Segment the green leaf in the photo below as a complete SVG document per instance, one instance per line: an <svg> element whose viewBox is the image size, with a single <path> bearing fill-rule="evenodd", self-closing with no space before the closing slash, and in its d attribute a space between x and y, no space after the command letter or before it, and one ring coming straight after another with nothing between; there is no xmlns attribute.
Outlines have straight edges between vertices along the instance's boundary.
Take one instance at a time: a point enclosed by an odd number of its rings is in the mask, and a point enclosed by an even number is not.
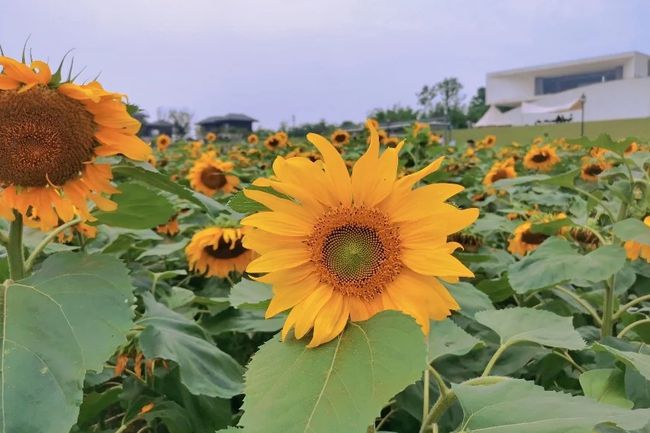
<svg viewBox="0 0 650 433"><path fill-rule="evenodd" d="M593 346L594 350L599 351L605 351L611 354L618 360L635 369L648 380L650 380L650 355L636 352L619 350L609 346L596 342Z"/></svg>
<svg viewBox="0 0 650 433"><path fill-rule="evenodd" d="M560 232L563 227L569 227L574 225L570 218L561 218L563 219L554 220L549 222L543 223L533 224L529 230L533 233L539 233L544 234L550 236L554 235Z"/></svg>
<svg viewBox="0 0 650 433"><path fill-rule="evenodd" d="M280 315L267 319L264 318L264 312L260 310L239 310L232 308L222 312L217 315L206 319L201 322L201 326L209 333L216 335L226 332L239 332L243 333L256 332L275 332L281 329L286 319L286 315Z"/></svg>
<svg viewBox="0 0 650 433"><path fill-rule="evenodd" d="M145 293L142 298L146 309L146 314L138 323L145 327L139 338L140 346L146 358L160 358L174 361L179 365L181 381L192 394L229 398L242 392L242 367L229 355L223 352L214 344L208 340L203 329L193 321L169 309L155 300L151 294Z"/></svg>
<svg viewBox="0 0 650 433"><path fill-rule="evenodd" d="M178 251L183 249L188 243L188 239L184 239L177 242L160 242L153 246L148 248L137 257L137 260L147 257L156 256L162 257L166 257Z"/></svg>
<svg viewBox="0 0 650 433"><path fill-rule="evenodd" d="M510 345L521 342L533 342L544 346L564 348L572 350L584 349L585 344L581 336L573 327L571 317L562 317L548 311L517 307L500 310L478 312L475 317L477 321L493 330L499 335L502 345Z"/></svg>
<svg viewBox="0 0 650 433"><path fill-rule="evenodd" d="M242 190L232 196L227 203L230 208L236 211L244 214L269 210L267 207L258 202L247 197ZM273 188L265 186L250 185L245 189L262 191L283 198L288 199L289 197L276 191Z"/></svg>
<svg viewBox="0 0 650 433"><path fill-rule="evenodd" d="M497 182L494 182L493 186L498 189L507 188L507 187L523 185L529 183L535 182L536 183L545 180L549 178L549 176L544 174L536 174L534 175L522 176L515 178L498 180Z"/></svg>
<svg viewBox="0 0 650 433"><path fill-rule="evenodd" d="M551 185L564 187L569 188L573 188L575 179L579 175L580 169L578 168L565 173L549 177L538 182L535 184L542 185Z"/></svg>
<svg viewBox="0 0 650 433"><path fill-rule="evenodd" d="M176 212L172 204L166 198L152 190L142 185L135 183L126 183L119 186L121 193L112 196L111 199L118 204L118 209L113 212L109 212L99 211L94 214L98 219L97 224L101 224L132 229L142 229L153 228L158 225L166 223Z"/></svg>
<svg viewBox="0 0 650 433"><path fill-rule="evenodd" d="M580 374L579 381L585 395L599 402L613 405L628 409L633 407L634 403L626 398L624 378L624 372L618 369L593 369Z"/></svg>
<svg viewBox="0 0 650 433"><path fill-rule="evenodd" d="M132 326L132 288L126 267L114 257L98 255L88 256L76 253L62 253L50 256L43 263L40 270L29 278L13 283L8 281L1 288L0 302L2 309L0 325L2 349L0 353L0 424L2 433L26 432L33 433L67 433L77 418L82 398L83 381L87 370L101 371L104 363L121 343L126 342L126 335Z"/></svg>
<svg viewBox="0 0 650 433"><path fill-rule="evenodd" d="M489 385L474 385L467 383L452 386L464 411L464 419L458 431L469 433L591 433L595 425L607 422L614 423L627 430L642 429L650 418L650 409L629 410L606 404L600 404L586 397L571 395L553 391L547 391L531 382L519 379L508 379Z"/></svg>
<svg viewBox="0 0 650 433"><path fill-rule="evenodd" d="M630 218L618 222L614 225L612 230L615 236L625 241L632 240L643 244L650 245L650 227L645 224L641 220Z"/></svg>
<svg viewBox="0 0 650 433"><path fill-rule="evenodd" d="M240 422L246 431L273 433L303 433L364 432L391 397L419 378L425 365L425 348L421 331L412 319L394 311L388 311L377 315L366 322L350 323L344 333L329 343L314 349L307 349L304 342L291 339L281 343L277 337L264 344L252 359L246 377L246 397L244 401L244 414Z"/></svg>
<svg viewBox="0 0 650 433"><path fill-rule="evenodd" d="M262 303L271 299L273 295L271 286L267 284L243 278L241 281L233 286L230 293L229 300L232 306L237 308L244 307L258 306ZM261 307L265 307L264 303Z"/></svg>
<svg viewBox="0 0 650 433"><path fill-rule="evenodd" d="M468 353L477 346L484 346L483 342L469 334L458 326L454 321L448 318L442 321L430 321L431 328L429 335L429 352L428 357L430 362L447 355L452 355L461 356Z"/></svg>
<svg viewBox="0 0 650 433"><path fill-rule="evenodd" d="M487 310L494 310L494 307L489 297L484 293L473 286L472 284L464 282L454 283L448 283L443 281L443 284L449 291L461 308L459 312L464 316L471 318L473 318L477 312Z"/></svg>
<svg viewBox="0 0 650 433"><path fill-rule="evenodd" d="M93 424L98 422L98 417L107 409L111 406L119 402L119 397L123 390L121 386L115 386L102 392L92 392L85 395L83 403L81 404L79 416L76 424L80 427L89 427Z"/></svg>
<svg viewBox="0 0 650 433"><path fill-rule="evenodd" d="M524 294L534 290L552 286L563 282L578 279L594 282L603 281L617 272L624 266L626 257L624 249L617 246L609 245L601 247L586 255L582 255L572 248L567 240L557 237L550 237L535 251L509 267L508 278L512 287L517 293Z"/></svg>

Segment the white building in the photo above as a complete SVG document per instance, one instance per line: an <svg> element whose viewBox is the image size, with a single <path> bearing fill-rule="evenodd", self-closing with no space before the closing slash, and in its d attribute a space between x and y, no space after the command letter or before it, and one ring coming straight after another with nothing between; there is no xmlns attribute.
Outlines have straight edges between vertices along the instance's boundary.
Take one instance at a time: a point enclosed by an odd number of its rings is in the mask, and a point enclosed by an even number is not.
<svg viewBox="0 0 650 433"><path fill-rule="evenodd" d="M488 105L498 106L500 110L492 108L475 126L528 125L543 122L552 122L559 116L579 122L582 116L580 97L585 96L584 121L593 121L650 117L650 56L637 52L619 54L517 69L488 73L486 85L486 101Z"/></svg>

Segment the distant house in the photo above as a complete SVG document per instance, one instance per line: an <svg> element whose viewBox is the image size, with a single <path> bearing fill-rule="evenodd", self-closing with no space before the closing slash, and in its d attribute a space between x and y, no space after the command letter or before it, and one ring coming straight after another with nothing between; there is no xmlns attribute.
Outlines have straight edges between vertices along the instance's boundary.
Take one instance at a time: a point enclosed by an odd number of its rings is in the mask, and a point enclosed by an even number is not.
<svg viewBox="0 0 650 433"><path fill-rule="evenodd" d="M164 120L159 120L152 122L147 122L146 119L141 120L142 125L139 134L142 138L143 137L149 138L157 136L161 134L165 134L171 136L174 134L174 127L172 123Z"/></svg>
<svg viewBox="0 0 650 433"><path fill-rule="evenodd" d="M212 132L223 135L223 133L230 134L239 134L252 132L254 122L257 122L257 120L244 114L238 113L230 113L223 116L212 116L197 122L203 134L210 132Z"/></svg>

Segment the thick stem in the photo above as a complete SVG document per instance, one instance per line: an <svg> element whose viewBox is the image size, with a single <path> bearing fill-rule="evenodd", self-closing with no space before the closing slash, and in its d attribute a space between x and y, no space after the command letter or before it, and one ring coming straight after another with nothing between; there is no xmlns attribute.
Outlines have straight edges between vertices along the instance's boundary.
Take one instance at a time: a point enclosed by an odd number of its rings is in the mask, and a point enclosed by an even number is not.
<svg viewBox="0 0 650 433"><path fill-rule="evenodd" d="M648 295L644 295L634 299L620 307L618 311L613 315L613 320L615 320L619 319L622 314L630 308L636 305L645 301L650 301L650 294Z"/></svg>
<svg viewBox="0 0 650 433"><path fill-rule="evenodd" d="M503 353L511 345L517 343L515 342L511 343L507 343L500 345L489 361L484 370L481 376L482 378L489 376L491 372L497 361Z"/></svg>
<svg viewBox="0 0 650 433"><path fill-rule="evenodd" d="M424 372L423 383L423 392L422 419L424 419L429 412L430 396L429 384L430 382L430 373L429 368L425 368ZM427 355L428 357L428 352Z"/></svg>
<svg viewBox="0 0 650 433"><path fill-rule="evenodd" d="M23 240L23 224L22 215L14 210L14 221L11 222L9 233L9 238L7 248L9 270L10 278L15 281L24 278L24 263Z"/></svg>
<svg viewBox="0 0 650 433"><path fill-rule="evenodd" d="M580 305L584 308L584 310L590 314L598 325L602 325L602 320L595 309L591 305L591 304L576 293L562 286L557 285L554 289L565 294L573 299Z"/></svg>
<svg viewBox="0 0 650 433"><path fill-rule="evenodd" d="M456 400L456 396L454 392L450 390L447 394L441 396L436 402L427 415L423 420L419 433L426 433L430 430L431 426L435 424L445 412L454 402Z"/></svg>
<svg viewBox="0 0 650 433"><path fill-rule="evenodd" d="M605 289L605 292L603 304L603 315L601 329L601 337L606 337L612 335L613 322L614 294L614 288L615 280L614 275L608 279Z"/></svg>
<svg viewBox="0 0 650 433"><path fill-rule="evenodd" d="M25 262L25 272L29 272L33 266L35 261L38 257L49 244L56 238L58 234L62 232L68 228L77 224L82 221L80 218L76 218L64 224L63 224L52 231L38 244L29 256Z"/></svg>

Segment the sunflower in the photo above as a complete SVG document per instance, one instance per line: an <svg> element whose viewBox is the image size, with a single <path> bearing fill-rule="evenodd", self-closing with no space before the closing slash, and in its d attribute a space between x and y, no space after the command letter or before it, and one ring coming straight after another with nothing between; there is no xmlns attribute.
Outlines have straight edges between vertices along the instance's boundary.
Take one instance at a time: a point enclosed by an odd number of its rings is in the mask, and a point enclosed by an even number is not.
<svg viewBox="0 0 650 433"><path fill-rule="evenodd" d="M156 167L157 163L157 159L156 158L153 154L150 154L147 158L147 160L146 160L151 166Z"/></svg>
<svg viewBox="0 0 650 433"><path fill-rule="evenodd" d="M639 151L639 146L637 142L631 142L627 147L624 152L624 156L628 156L638 151Z"/></svg>
<svg viewBox="0 0 650 433"><path fill-rule="evenodd" d="M257 145L259 141L259 137L256 134L252 133L249 136L248 134L247 140L248 144L255 145Z"/></svg>
<svg viewBox="0 0 650 433"><path fill-rule="evenodd" d="M57 236L57 242L62 243L71 243L76 233L83 237L87 239L94 239L97 235L97 228L84 223L79 223L74 226L70 227L65 230L58 233Z"/></svg>
<svg viewBox="0 0 650 433"><path fill-rule="evenodd" d="M236 176L226 174L232 170L234 166L232 162L225 162L216 158L216 153L211 151L204 154L194 164L187 177L193 189L206 195L211 196L219 191L227 193L233 192L239 184L239 180Z"/></svg>
<svg viewBox="0 0 650 433"><path fill-rule="evenodd" d="M386 149L380 156L378 132L369 123L370 147L355 163L351 175L338 151L326 138L308 133L307 138L322 153L323 161L313 163L305 158L277 158L273 164L274 176L263 183L288 198L257 190L245 190L245 195L270 209L244 218L241 224L255 228L244 237L244 246L262 254L247 267L248 273L266 273L258 280L272 285L274 295L266 313L266 318L291 309L282 331L283 339L293 327L296 338L302 338L313 328L313 335L308 347L314 347L332 340L342 332L348 320L363 321L384 310L400 310L414 317L427 334L430 319L442 320L460 307L439 279L457 281L459 277L472 277L473 273L451 254L460 244L447 242L447 237L474 222L478 216L478 209L460 210L444 201L463 190L462 186L451 184L433 184L412 190L419 181L440 167L443 158L438 159L419 171L397 179L399 147Z"/></svg>
<svg viewBox="0 0 650 433"><path fill-rule="evenodd" d="M213 143L217 141L217 134L213 132L209 132L205 134L205 140L209 143Z"/></svg>
<svg viewBox="0 0 650 433"><path fill-rule="evenodd" d="M284 137L277 135L280 133L276 133L271 135L266 138L264 142L264 146L268 149L274 151L280 148L282 148L286 147L286 143L281 139Z"/></svg>
<svg viewBox="0 0 650 433"><path fill-rule="evenodd" d="M645 244L637 242L633 240L629 240L624 243L624 247L627 255L627 258L631 260L636 260L640 257L650 263L650 244ZM645 225L650 227L650 215L645 217L643 221Z"/></svg>
<svg viewBox="0 0 650 433"><path fill-rule="evenodd" d="M435 145L440 144L441 140L441 136L435 133L430 133L429 135L429 139L430 143Z"/></svg>
<svg viewBox="0 0 650 433"><path fill-rule="evenodd" d="M350 135L347 131L340 129L336 129L331 135L331 140L333 144L337 147L340 147L349 144L350 140Z"/></svg>
<svg viewBox="0 0 650 433"><path fill-rule="evenodd" d="M155 141L157 150L161 152L165 152L168 148L171 143L171 137L165 134L160 134L156 139Z"/></svg>
<svg viewBox="0 0 650 433"><path fill-rule="evenodd" d="M555 150L552 146L548 145L541 146L533 145L529 151L526 154L523 161L524 167L531 170L536 170L546 172L551 170L560 160Z"/></svg>
<svg viewBox="0 0 650 433"><path fill-rule="evenodd" d="M596 249L600 245L600 241L596 235L590 230L580 227L574 227L569 230L569 236L581 245L588 250L592 250Z"/></svg>
<svg viewBox="0 0 650 433"><path fill-rule="evenodd" d="M543 233L536 233L532 231L533 221L527 221L518 226L515 230L513 238L509 240L508 251L514 254L524 255L529 252L533 251L550 236ZM539 224L567 218L564 213L559 213L555 215L547 215L536 220L535 222ZM562 228L560 232L565 231Z"/></svg>
<svg viewBox="0 0 650 433"><path fill-rule="evenodd" d="M245 248L242 244L242 238L248 229L242 228L211 227L198 231L192 238L185 250L190 269L208 276L227 277L231 271L240 272L244 271L253 258L253 252Z"/></svg>
<svg viewBox="0 0 650 433"><path fill-rule="evenodd" d="M602 159L608 151L607 149L594 146L590 149L589 154L594 158L598 159Z"/></svg>
<svg viewBox="0 0 650 433"><path fill-rule="evenodd" d="M178 213L169 219L167 223L158 226L154 229L158 234L172 236L172 237L178 234L180 231L178 220Z"/></svg>
<svg viewBox="0 0 650 433"><path fill-rule="evenodd" d="M497 181L503 179L516 178L517 174L514 165L514 160L512 159L505 160L507 161L498 162L494 164L486 175L483 181L483 185L490 186Z"/></svg>
<svg viewBox="0 0 650 433"><path fill-rule="evenodd" d="M586 181L591 182L597 182L600 174L612 166L607 161L601 160L594 161L586 161L582 164L581 171L581 178Z"/></svg>
<svg viewBox="0 0 650 433"><path fill-rule="evenodd" d="M427 131L430 129L429 124L422 122L414 122L413 126L412 127L412 131L413 135L417 135L422 131Z"/></svg>
<svg viewBox="0 0 650 433"><path fill-rule="evenodd" d="M478 148L480 149L491 148L496 144L496 136L492 135L488 135L478 142L477 147Z"/></svg>
<svg viewBox="0 0 650 433"><path fill-rule="evenodd" d="M288 134L284 131L279 131L275 134L281 144L281 147L286 147L289 143L289 138Z"/></svg>
<svg viewBox="0 0 650 433"><path fill-rule="evenodd" d="M400 140L399 138L394 136L391 136L384 139L383 143L386 147L393 148L397 147L400 142Z"/></svg>
<svg viewBox="0 0 650 433"><path fill-rule="evenodd" d="M71 82L59 83L46 63L37 60L28 65L7 57L0 57L0 155L0 215L12 220L14 211L24 216L27 224L47 231L58 225L60 221L68 222L78 215L83 221L94 221L86 201L91 200L102 211L116 210L116 204L104 196L119 192L111 183L112 176L110 164L96 162L96 158L120 154L133 160L146 161L151 154L151 148L136 135L141 124L128 113L123 95L106 91L96 80L80 86Z"/></svg>
<svg viewBox="0 0 650 433"><path fill-rule="evenodd" d="M191 142L190 147L190 156L193 158L198 158L201 154L202 142L198 140L196 141Z"/></svg>

